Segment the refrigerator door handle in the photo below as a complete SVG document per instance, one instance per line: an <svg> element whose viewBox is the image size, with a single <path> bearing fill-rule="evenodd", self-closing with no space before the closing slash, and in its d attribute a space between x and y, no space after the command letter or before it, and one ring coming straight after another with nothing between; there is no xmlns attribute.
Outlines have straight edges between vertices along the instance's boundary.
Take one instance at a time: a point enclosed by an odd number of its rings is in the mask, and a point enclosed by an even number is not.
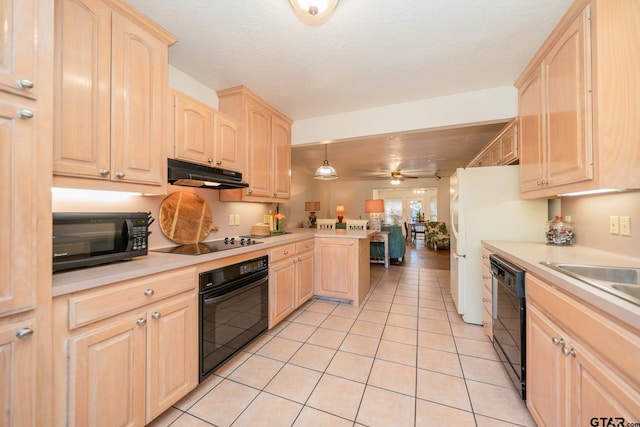
<svg viewBox="0 0 640 427"><path fill-rule="evenodd" d="M453 250L452 255L455 259L462 258L466 258L466 254L458 254L458 253L454 251Z"/></svg>

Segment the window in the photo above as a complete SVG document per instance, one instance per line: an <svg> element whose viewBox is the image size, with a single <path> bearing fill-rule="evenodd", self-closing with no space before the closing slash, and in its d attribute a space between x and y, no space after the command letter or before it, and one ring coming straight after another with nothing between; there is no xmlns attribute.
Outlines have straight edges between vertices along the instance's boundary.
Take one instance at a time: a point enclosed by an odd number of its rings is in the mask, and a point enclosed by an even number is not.
<svg viewBox="0 0 640 427"><path fill-rule="evenodd" d="M395 225L402 225L402 199L385 199L385 212L386 224Z"/></svg>

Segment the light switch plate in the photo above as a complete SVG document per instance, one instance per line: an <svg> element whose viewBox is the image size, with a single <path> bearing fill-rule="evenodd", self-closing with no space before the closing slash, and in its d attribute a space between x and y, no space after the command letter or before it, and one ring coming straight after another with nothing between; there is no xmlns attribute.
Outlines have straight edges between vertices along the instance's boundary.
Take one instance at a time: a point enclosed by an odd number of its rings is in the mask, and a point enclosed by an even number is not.
<svg viewBox="0 0 640 427"><path fill-rule="evenodd" d="M617 216L610 216L610 228L609 230L610 234L619 234L619 217Z"/></svg>
<svg viewBox="0 0 640 427"><path fill-rule="evenodd" d="M232 226L233 224L234 226L234 215L232 214L231 213L228 217L228 225Z"/></svg>
<svg viewBox="0 0 640 427"><path fill-rule="evenodd" d="M235 214L234 217L234 225L240 225L240 218L239 214Z"/></svg>
<svg viewBox="0 0 640 427"><path fill-rule="evenodd" d="M630 217L628 216L621 216L620 219L620 234L624 236L631 236L630 225Z"/></svg>

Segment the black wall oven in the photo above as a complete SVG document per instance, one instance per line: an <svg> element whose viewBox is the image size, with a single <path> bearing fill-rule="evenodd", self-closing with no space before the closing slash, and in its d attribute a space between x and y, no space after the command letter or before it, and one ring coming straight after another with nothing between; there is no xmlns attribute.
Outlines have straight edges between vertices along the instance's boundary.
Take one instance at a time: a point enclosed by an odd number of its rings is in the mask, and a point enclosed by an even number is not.
<svg viewBox="0 0 640 427"><path fill-rule="evenodd" d="M525 270L495 255L490 255L490 261L492 276L493 296L498 300L493 302L495 308L493 327L494 346L509 375L521 394L523 400L526 400L526 319L525 296Z"/></svg>
<svg viewBox="0 0 640 427"><path fill-rule="evenodd" d="M200 299L199 306L199 353L199 381L205 380L220 365L268 329L268 257L264 256L239 263L200 273L199 278Z"/></svg>

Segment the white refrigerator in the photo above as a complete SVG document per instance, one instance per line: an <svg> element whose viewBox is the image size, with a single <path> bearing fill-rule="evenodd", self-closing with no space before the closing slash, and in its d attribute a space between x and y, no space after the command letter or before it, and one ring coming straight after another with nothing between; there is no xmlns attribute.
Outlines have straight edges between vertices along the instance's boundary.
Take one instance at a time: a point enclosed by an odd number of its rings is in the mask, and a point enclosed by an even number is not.
<svg viewBox="0 0 640 427"><path fill-rule="evenodd" d="M466 323L482 324L482 240L540 241L545 243L544 226L548 216L548 200L520 200L519 187L519 165L509 166L459 168L450 178L451 239L450 284L451 293L457 310Z"/></svg>

